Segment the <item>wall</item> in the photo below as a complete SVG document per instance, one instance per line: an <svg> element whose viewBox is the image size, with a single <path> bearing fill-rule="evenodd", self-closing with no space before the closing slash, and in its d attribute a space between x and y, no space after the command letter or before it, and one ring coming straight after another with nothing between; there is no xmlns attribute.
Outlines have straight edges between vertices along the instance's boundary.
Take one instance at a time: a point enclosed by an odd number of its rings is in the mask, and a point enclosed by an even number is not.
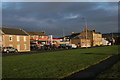
<svg viewBox="0 0 120 80"><path fill-rule="evenodd" d="M93 33L93 46L98 46L102 45L102 34L97 33Z"/></svg>
<svg viewBox="0 0 120 80"><path fill-rule="evenodd" d="M91 47L91 41L89 39L85 40L87 39L81 39L81 47Z"/></svg>
<svg viewBox="0 0 120 80"><path fill-rule="evenodd" d="M92 46L97 46L98 44L98 46L102 45L102 34L94 32L87 30L87 38L90 39L91 45ZM81 37L86 37L86 31L84 31L79 35L77 36Z"/></svg>
<svg viewBox="0 0 120 80"><path fill-rule="evenodd" d="M90 39L91 45L92 47L93 45L93 33L91 31L87 30L87 38ZM86 37L86 31L82 31L84 32L80 33L81 34L77 36L81 37Z"/></svg>
<svg viewBox="0 0 120 80"><path fill-rule="evenodd" d="M7 47L10 46L18 49L18 51L21 51L19 52L24 51L30 51L30 36L16 35L2 35L3 37L3 47ZM10 42L10 37L12 37L12 40ZM24 42L24 37L26 37L25 41ZM16 38L19 37L19 39ZM19 40L19 41L18 42L18 40Z"/></svg>
<svg viewBox="0 0 120 80"><path fill-rule="evenodd" d="M81 46L80 42L81 44L80 39L71 39L71 43L74 44L75 44L79 47L81 47Z"/></svg>
<svg viewBox="0 0 120 80"><path fill-rule="evenodd" d="M79 47L91 47L91 43L90 40L82 39L71 39L71 43L74 44L75 44Z"/></svg>

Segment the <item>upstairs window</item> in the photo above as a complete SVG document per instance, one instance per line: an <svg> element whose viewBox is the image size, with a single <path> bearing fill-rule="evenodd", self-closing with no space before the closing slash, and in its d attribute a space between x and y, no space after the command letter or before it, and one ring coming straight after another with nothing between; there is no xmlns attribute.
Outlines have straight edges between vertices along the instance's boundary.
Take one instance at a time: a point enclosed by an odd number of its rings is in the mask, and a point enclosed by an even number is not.
<svg viewBox="0 0 120 80"><path fill-rule="evenodd" d="M26 41L26 36L24 36L24 41Z"/></svg>
<svg viewBox="0 0 120 80"><path fill-rule="evenodd" d="M12 36L9 36L9 41L12 41Z"/></svg>
<svg viewBox="0 0 120 80"><path fill-rule="evenodd" d="M17 41L20 41L20 37L18 35L17 37Z"/></svg>

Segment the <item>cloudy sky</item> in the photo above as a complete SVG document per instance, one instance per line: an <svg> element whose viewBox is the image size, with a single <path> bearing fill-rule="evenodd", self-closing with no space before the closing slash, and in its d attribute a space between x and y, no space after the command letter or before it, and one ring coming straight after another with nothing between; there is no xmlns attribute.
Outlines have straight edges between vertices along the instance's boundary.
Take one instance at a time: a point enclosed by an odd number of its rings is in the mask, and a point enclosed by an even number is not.
<svg viewBox="0 0 120 80"><path fill-rule="evenodd" d="M3 2L2 5L2 26L4 27L21 28L27 31L44 31L48 34L51 34L55 36L62 36L64 31L64 35L68 35L72 33L70 32L79 32L83 31L85 24L85 19L87 20L89 30L90 29L94 29L98 32L104 33L113 32L117 32L118 30L118 20L117 22L118 14L118 3L116 2ZM84 20L83 17L85 18Z"/></svg>

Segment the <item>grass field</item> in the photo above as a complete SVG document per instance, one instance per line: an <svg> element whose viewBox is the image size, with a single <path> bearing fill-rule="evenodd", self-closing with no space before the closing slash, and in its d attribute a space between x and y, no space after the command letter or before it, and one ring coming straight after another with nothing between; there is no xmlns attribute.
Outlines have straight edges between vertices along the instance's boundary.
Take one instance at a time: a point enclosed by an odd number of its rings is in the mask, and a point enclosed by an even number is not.
<svg viewBox="0 0 120 80"><path fill-rule="evenodd" d="M111 55L117 54L118 52L118 46L108 46L106 47L98 47L94 48L80 49L76 49L64 51L50 52L45 53L41 54L22 55L16 56L10 56L4 57L2 58L3 64L2 68L3 68L2 74L3 72L3 78L62 78L75 72L85 68L98 62L101 60L102 60Z"/></svg>
<svg viewBox="0 0 120 80"><path fill-rule="evenodd" d="M97 80L110 79L115 79L113 80L117 79L116 80L120 79L120 61L118 62L111 67L111 68L97 76L96 80L99 79Z"/></svg>

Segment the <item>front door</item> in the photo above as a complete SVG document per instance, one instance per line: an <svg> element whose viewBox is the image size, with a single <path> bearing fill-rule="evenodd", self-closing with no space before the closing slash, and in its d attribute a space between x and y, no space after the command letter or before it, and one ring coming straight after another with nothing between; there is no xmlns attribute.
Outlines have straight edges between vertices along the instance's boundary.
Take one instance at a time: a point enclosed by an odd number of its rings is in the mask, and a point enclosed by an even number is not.
<svg viewBox="0 0 120 80"><path fill-rule="evenodd" d="M20 45L18 43L17 48L17 50L20 51Z"/></svg>

